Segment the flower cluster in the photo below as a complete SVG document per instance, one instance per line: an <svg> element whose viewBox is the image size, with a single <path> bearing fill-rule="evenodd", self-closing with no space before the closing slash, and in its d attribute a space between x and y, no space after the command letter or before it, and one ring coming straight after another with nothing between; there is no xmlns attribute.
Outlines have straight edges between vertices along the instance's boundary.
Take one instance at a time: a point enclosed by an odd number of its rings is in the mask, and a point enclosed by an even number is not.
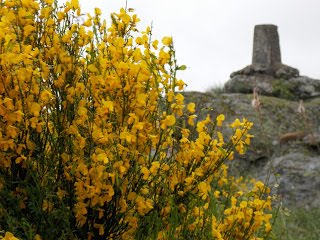
<svg viewBox="0 0 320 240"><path fill-rule="evenodd" d="M186 67L177 65L172 37L164 37L161 42L152 39L151 27L141 32L137 28L138 16L124 9L111 15L110 23L101 18L101 10L96 7L94 16L88 15L84 18L77 0L72 0L61 7L54 0L0 0L0 184L0 227L27 239L56 239L62 236L67 239L77 237L81 239L137 239L153 238L158 239L211 236L220 239L243 238L254 238L263 226L266 233L270 231L269 220L271 216L266 209L271 208L266 188L258 182L248 193L230 190L238 188L230 182L224 162L233 159L235 153L243 154L252 137L249 133L252 123L244 119L226 125L224 115L208 116L202 120L197 117L195 103L185 104L182 92L186 84L176 77L176 72ZM226 138L219 129L229 125L235 134ZM7 232L4 239L16 239ZM48 225L56 231L47 231Z"/></svg>

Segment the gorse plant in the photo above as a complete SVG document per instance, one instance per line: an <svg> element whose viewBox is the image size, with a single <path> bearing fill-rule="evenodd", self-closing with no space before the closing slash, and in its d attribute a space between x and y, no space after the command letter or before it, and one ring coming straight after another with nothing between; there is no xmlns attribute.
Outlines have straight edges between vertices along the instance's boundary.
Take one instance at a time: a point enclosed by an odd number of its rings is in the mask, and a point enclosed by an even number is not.
<svg viewBox="0 0 320 240"><path fill-rule="evenodd" d="M111 15L110 23L101 19L101 10L96 8L94 17L89 15L83 20L78 0L72 0L60 8L54 0L1 0L0 5L0 215L0 228L3 239L59 239L255 239L269 235L271 202L268 189L260 182L254 182L252 187L243 185L240 180L228 176L225 161L232 160L235 152L243 154L252 136L247 132L253 124L244 119L226 125L222 114L212 119L208 116L203 120L197 119L195 103L185 105L183 94L179 93L186 85L175 77L178 70L183 70L185 66L178 66L171 37L164 37L161 42L151 39L151 28L141 32L137 29L138 16L124 9ZM224 138L220 130L227 126L232 128L234 135Z"/></svg>

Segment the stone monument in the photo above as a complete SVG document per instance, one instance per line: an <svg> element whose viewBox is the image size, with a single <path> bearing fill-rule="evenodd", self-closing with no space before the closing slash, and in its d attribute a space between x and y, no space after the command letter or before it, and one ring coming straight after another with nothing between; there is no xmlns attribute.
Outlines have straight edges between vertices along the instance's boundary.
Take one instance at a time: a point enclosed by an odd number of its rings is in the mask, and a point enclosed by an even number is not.
<svg viewBox="0 0 320 240"><path fill-rule="evenodd" d="M320 81L305 77L300 76L298 69L283 64L281 60L281 54L278 30L277 26L269 24L262 25L256 25L254 29L252 64L238 71L234 72L230 75L231 79L225 84L225 91L231 93L252 93L254 88L258 89L259 93L264 95L268 95L290 99L290 100L303 99L320 95Z"/></svg>

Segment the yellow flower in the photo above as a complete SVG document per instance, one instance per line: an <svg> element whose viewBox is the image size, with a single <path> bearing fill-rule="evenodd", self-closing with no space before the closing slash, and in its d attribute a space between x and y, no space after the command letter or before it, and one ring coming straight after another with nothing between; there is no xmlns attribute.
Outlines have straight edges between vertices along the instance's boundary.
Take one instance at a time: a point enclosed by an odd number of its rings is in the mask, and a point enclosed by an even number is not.
<svg viewBox="0 0 320 240"><path fill-rule="evenodd" d="M58 189L57 193L56 193L60 200L64 197L65 197L67 193L66 192L66 191L60 189L60 187L58 187Z"/></svg>
<svg viewBox="0 0 320 240"><path fill-rule="evenodd" d="M131 201L136 199L137 198L137 194L134 192L130 192L127 197L128 200Z"/></svg>
<svg viewBox="0 0 320 240"><path fill-rule="evenodd" d="M93 226L94 228L98 229L100 237L101 236L104 234L104 226L105 225L101 224L94 223Z"/></svg>
<svg viewBox="0 0 320 240"><path fill-rule="evenodd" d="M71 2L68 1L66 4L68 5L66 6L72 9L79 9L80 8L79 3L79 1L77 0L71 0Z"/></svg>
<svg viewBox="0 0 320 240"><path fill-rule="evenodd" d="M242 124L238 118L236 119L235 120L232 124L229 125L233 128L234 128L242 126Z"/></svg>
<svg viewBox="0 0 320 240"><path fill-rule="evenodd" d="M204 131L205 123L204 125L203 121L199 122L197 124L197 132L199 132L199 133Z"/></svg>
<svg viewBox="0 0 320 240"><path fill-rule="evenodd" d="M176 118L172 115L167 115L165 119L161 121L161 129L165 129L169 126L173 126L176 122Z"/></svg>
<svg viewBox="0 0 320 240"><path fill-rule="evenodd" d="M195 103L191 102L193 103L190 103L188 104L187 109L190 113L194 113L195 111Z"/></svg>
<svg viewBox="0 0 320 240"><path fill-rule="evenodd" d="M7 96L3 101L3 102L8 110L13 110L14 109L13 100L11 98L7 98Z"/></svg>
<svg viewBox="0 0 320 240"><path fill-rule="evenodd" d="M119 202L120 209L120 213L125 213L126 212L128 207L127 203L125 199L121 198Z"/></svg>
<svg viewBox="0 0 320 240"><path fill-rule="evenodd" d="M171 108L175 114L177 114L180 118L183 114L183 111L182 111L184 107L184 105L180 104L173 103L172 105L171 103Z"/></svg>
<svg viewBox="0 0 320 240"><path fill-rule="evenodd" d="M171 43L172 45L172 37L163 37L162 42L164 45L169 46Z"/></svg>
<svg viewBox="0 0 320 240"><path fill-rule="evenodd" d="M118 167L120 174L121 174L125 173L127 169L126 170L125 166L121 165Z"/></svg>
<svg viewBox="0 0 320 240"><path fill-rule="evenodd" d="M86 116L87 114L87 109L84 107L79 107L78 112L78 114L81 118L81 116Z"/></svg>
<svg viewBox="0 0 320 240"><path fill-rule="evenodd" d="M80 82L79 82L77 83L76 84L75 91L78 95L79 94L85 91L86 89L84 84Z"/></svg>
<svg viewBox="0 0 320 240"><path fill-rule="evenodd" d="M100 115L102 116L109 113L110 112L111 112L114 110L114 106L112 101L104 101L103 99L102 103L102 107L100 109Z"/></svg>
<svg viewBox="0 0 320 240"><path fill-rule="evenodd" d="M41 13L40 18L43 18L48 19L50 14L51 8L47 7L41 9Z"/></svg>
<svg viewBox="0 0 320 240"><path fill-rule="evenodd" d="M270 223L266 223L265 226L265 230L267 233L271 231L272 228Z"/></svg>
<svg viewBox="0 0 320 240"><path fill-rule="evenodd" d="M264 201L260 199L254 199L254 205L255 209L259 210L263 207Z"/></svg>
<svg viewBox="0 0 320 240"><path fill-rule="evenodd" d="M245 140L244 140L247 145L250 145L251 139L251 138L255 137L254 136L250 134L246 134L246 136Z"/></svg>
<svg viewBox="0 0 320 240"><path fill-rule="evenodd" d="M167 93L167 100L170 104L173 100L174 96L175 96L173 91L171 91Z"/></svg>
<svg viewBox="0 0 320 240"><path fill-rule="evenodd" d="M102 14L101 9L96 7L95 9L94 7L94 11L96 15L101 15Z"/></svg>
<svg viewBox="0 0 320 240"><path fill-rule="evenodd" d="M179 79L176 83L176 87L177 86L179 91L183 90L185 85L186 85L184 81L180 79L180 81Z"/></svg>
<svg viewBox="0 0 320 240"><path fill-rule="evenodd" d="M114 190L112 186L111 185L107 185L104 187L106 191L105 197L104 197L107 202L110 202L112 199L114 195Z"/></svg>
<svg viewBox="0 0 320 240"><path fill-rule="evenodd" d="M71 125L68 130L68 133L73 135L77 135L78 133L78 129L75 125Z"/></svg>
<svg viewBox="0 0 320 240"><path fill-rule="evenodd" d="M41 240L42 239L40 235L38 234L36 234L34 240Z"/></svg>
<svg viewBox="0 0 320 240"><path fill-rule="evenodd" d="M165 64L169 61L170 57L171 57L169 53L164 51L162 48L159 53L159 61L160 65L164 65Z"/></svg>
<svg viewBox="0 0 320 240"><path fill-rule="evenodd" d="M184 96L183 95L179 93L179 95L178 93L175 97L175 101L176 99L177 104L181 104L179 105L183 104L184 100Z"/></svg>
<svg viewBox="0 0 320 240"><path fill-rule="evenodd" d="M136 138L137 140L136 136L125 130L126 131L121 132L120 135L120 139L126 140L129 144L130 143L136 142Z"/></svg>
<svg viewBox="0 0 320 240"><path fill-rule="evenodd" d="M3 240L20 240L14 236L11 232L6 232L4 237Z"/></svg>
<svg viewBox="0 0 320 240"><path fill-rule="evenodd" d="M75 207L77 215L86 215L87 213L87 208L86 204L82 202L78 202Z"/></svg>
<svg viewBox="0 0 320 240"><path fill-rule="evenodd" d="M92 25L92 20L93 19L89 18L82 24L86 27L91 27Z"/></svg>
<svg viewBox="0 0 320 240"><path fill-rule="evenodd" d="M125 13L124 12L121 16L121 20L122 20L124 24L129 24L131 20L131 19L130 15L129 15Z"/></svg>
<svg viewBox="0 0 320 240"><path fill-rule="evenodd" d="M245 216L243 212L239 211L236 216L238 220L241 220L245 218Z"/></svg>
<svg viewBox="0 0 320 240"><path fill-rule="evenodd" d="M77 169L77 173L78 172L85 176L88 175L88 171L89 172L87 167L84 163L80 163L77 168L76 171Z"/></svg>
<svg viewBox="0 0 320 240"><path fill-rule="evenodd" d="M240 208L242 208L242 209L247 207L247 202L246 201L242 201L240 204Z"/></svg>
<svg viewBox="0 0 320 240"><path fill-rule="evenodd" d="M21 157L16 158L15 163L18 164L26 160L28 158L23 155L19 156Z"/></svg>
<svg viewBox="0 0 320 240"><path fill-rule="evenodd" d="M135 40L136 44L141 45L144 43L143 39L141 37L137 37Z"/></svg>
<svg viewBox="0 0 320 240"><path fill-rule="evenodd" d="M40 95L40 99L44 102L47 103L50 99L52 97L52 93L51 92L47 90L43 90Z"/></svg>
<svg viewBox="0 0 320 240"><path fill-rule="evenodd" d="M104 153L99 153L97 156L97 160L105 164L106 164L110 161L109 160L106 154L106 153L102 152Z"/></svg>
<svg viewBox="0 0 320 240"><path fill-rule="evenodd" d="M200 182L198 185L198 189L200 194L199 194L202 198L204 200L207 198L208 194L211 190L211 188L210 184L208 184L205 182Z"/></svg>
<svg viewBox="0 0 320 240"><path fill-rule="evenodd" d="M152 42L152 45L155 50L159 49L158 48L158 42L159 44L158 40L156 40Z"/></svg>
<svg viewBox="0 0 320 240"><path fill-rule="evenodd" d="M54 0L45 0L46 4L51 5L53 4Z"/></svg>
<svg viewBox="0 0 320 240"><path fill-rule="evenodd" d="M204 170L200 167L195 169L195 174L198 176L202 177L204 174Z"/></svg>
<svg viewBox="0 0 320 240"><path fill-rule="evenodd" d="M156 161L157 162L152 162L151 165L152 165L150 169L150 171L152 174L156 174L160 166L160 162Z"/></svg>
<svg viewBox="0 0 320 240"><path fill-rule="evenodd" d="M24 36L26 37L30 35L34 30L35 32L35 27L30 25L26 25L28 26L25 26L23 30L24 32Z"/></svg>
<svg viewBox="0 0 320 240"><path fill-rule="evenodd" d="M150 172L146 167L142 167L141 170L141 172L143 175L142 179L145 180L147 180L149 178Z"/></svg>
<svg viewBox="0 0 320 240"><path fill-rule="evenodd" d="M30 112L36 117L37 117L41 114L40 113L41 108L39 104L35 102L32 102L31 105Z"/></svg>
<svg viewBox="0 0 320 240"><path fill-rule="evenodd" d="M164 163L161 168L163 171L167 171L171 168L170 167L168 164Z"/></svg>
<svg viewBox="0 0 320 240"><path fill-rule="evenodd" d="M150 199L146 199L140 196L139 195L136 199L136 204L135 206L138 213L143 216L148 213L152 208L153 210L153 201Z"/></svg>
<svg viewBox="0 0 320 240"><path fill-rule="evenodd" d="M145 195L149 194L149 190L147 186L145 186L141 189L141 193L144 195Z"/></svg>
<svg viewBox="0 0 320 240"><path fill-rule="evenodd" d="M63 12L57 12L58 22L60 22L64 19L65 15L65 13Z"/></svg>
<svg viewBox="0 0 320 240"><path fill-rule="evenodd" d="M51 212L53 208L53 204L49 201L45 199L44 201L43 199L42 208L43 211Z"/></svg>
<svg viewBox="0 0 320 240"><path fill-rule="evenodd" d="M93 64L91 64L87 67L90 72L95 73L99 73L99 69Z"/></svg>
<svg viewBox="0 0 320 240"><path fill-rule="evenodd" d="M153 205L154 203L152 202L154 201L148 198L146 201L146 204L148 212L152 209L153 209Z"/></svg>
<svg viewBox="0 0 320 240"><path fill-rule="evenodd" d="M157 240L163 240L167 238L165 238L166 234L163 232L165 231L162 231L158 232L157 236Z"/></svg>
<svg viewBox="0 0 320 240"><path fill-rule="evenodd" d="M185 184L186 186L190 186L193 182L194 181L194 177L192 176L188 177L185 179Z"/></svg>
<svg viewBox="0 0 320 240"><path fill-rule="evenodd" d="M217 116L216 120L217 122L217 126L222 126L223 121L225 120L225 116L223 114L219 114L221 115Z"/></svg>
<svg viewBox="0 0 320 240"><path fill-rule="evenodd" d="M214 196L217 200L220 196L220 191L216 190L215 192L214 190Z"/></svg>
<svg viewBox="0 0 320 240"><path fill-rule="evenodd" d="M191 115L188 117L188 121L187 121L190 126L194 126L194 119L198 116L196 115Z"/></svg>
<svg viewBox="0 0 320 240"><path fill-rule="evenodd" d="M146 102L147 96L145 93L140 93L142 94L139 94L137 98L137 103L138 101L139 106L146 106Z"/></svg>

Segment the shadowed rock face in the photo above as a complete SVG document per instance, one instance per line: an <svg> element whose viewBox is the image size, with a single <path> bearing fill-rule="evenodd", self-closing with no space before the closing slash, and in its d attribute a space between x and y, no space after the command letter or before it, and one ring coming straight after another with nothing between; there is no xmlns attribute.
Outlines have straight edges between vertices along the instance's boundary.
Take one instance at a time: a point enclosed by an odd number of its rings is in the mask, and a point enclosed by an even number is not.
<svg viewBox="0 0 320 240"><path fill-rule="evenodd" d="M257 88L260 94L279 97L293 100L300 99L305 99L320 95L320 81L299 75L299 71L295 68L286 65L281 62L281 55L278 31L276 25L256 25L254 31L253 51L252 58L252 64L242 69L231 74L231 78L225 85L225 91L231 93L252 93L253 89ZM307 92L306 92L306 83L309 87Z"/></svg>

